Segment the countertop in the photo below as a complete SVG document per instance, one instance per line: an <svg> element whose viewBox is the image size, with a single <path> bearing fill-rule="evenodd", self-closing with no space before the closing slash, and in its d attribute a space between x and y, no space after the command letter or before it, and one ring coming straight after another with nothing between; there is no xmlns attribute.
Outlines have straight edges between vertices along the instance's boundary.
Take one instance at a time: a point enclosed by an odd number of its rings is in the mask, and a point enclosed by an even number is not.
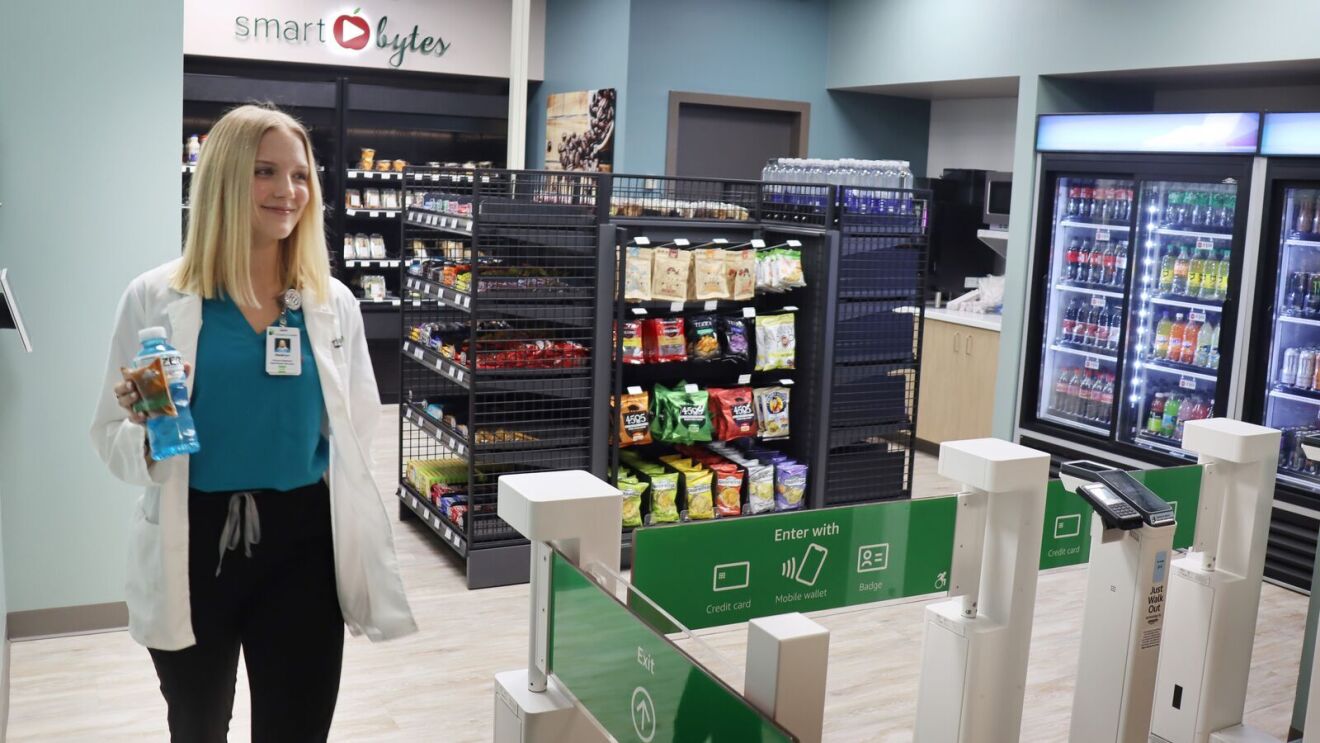
<svg viewBox="0 0 1320 743"><path fill-rule="evenodd" d="M932 307L928 305L925 309L925 319L934 320L994 331L1000 333L1003 317L999 314L976 313Z"/></svg>

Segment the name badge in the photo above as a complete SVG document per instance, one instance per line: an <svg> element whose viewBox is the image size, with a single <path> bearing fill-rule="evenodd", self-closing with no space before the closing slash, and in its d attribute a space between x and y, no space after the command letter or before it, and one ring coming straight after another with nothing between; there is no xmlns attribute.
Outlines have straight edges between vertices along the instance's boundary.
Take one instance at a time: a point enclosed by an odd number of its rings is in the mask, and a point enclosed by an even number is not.
<svg viewBox="0 0 1320 743"><path fill-rule="evenodd" d="M301 356L300 329L293 327L269 326L266 332L266 373L275 376L299 376L301 372Z"/></svg>

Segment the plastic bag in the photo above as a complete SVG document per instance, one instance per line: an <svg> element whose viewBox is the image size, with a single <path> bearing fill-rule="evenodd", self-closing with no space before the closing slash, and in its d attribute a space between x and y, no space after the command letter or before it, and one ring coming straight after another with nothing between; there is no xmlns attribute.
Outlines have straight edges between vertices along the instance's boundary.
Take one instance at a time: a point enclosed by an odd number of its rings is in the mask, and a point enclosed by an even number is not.
<svg viewBox="0 0 1320 743"><path fill-rule="evenodd" d="M758 315L756 319L756 371L763 371L795 368L795 330L793 312L774 315Z"/></svg>

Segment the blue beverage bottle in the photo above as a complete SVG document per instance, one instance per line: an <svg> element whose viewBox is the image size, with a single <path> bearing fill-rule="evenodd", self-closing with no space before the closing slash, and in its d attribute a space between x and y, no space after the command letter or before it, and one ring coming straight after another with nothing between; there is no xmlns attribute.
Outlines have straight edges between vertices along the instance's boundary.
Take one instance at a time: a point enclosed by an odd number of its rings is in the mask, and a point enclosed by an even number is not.
<svg viewBox="0 0 1320 743"><path fill-rule="evenodd" d="M177 416L155 415L146 421L152 460L160 461L176 455L196 453L200 448L190 410L184 363L179 352L166 341L166 330L161 327L150 327L139 331L139 337L142 347L134 359L135 368L140 368L160 357L167 376L171 399L177 411Z"/></svg>

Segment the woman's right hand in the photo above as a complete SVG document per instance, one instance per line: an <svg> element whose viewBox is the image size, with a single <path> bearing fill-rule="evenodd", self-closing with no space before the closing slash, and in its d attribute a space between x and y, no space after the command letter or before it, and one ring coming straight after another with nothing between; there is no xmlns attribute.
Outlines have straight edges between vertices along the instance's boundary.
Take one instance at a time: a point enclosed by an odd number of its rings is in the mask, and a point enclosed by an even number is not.
<svg viewBox="0 0 1320 743"><path fill-rule="evenodd" d="M133 406L140 400L140 395L134 383L131 379L127 368L121 367L120 370L123 380L113 388L117 403L128 412L129 417L133 422L141 424L146 422L148 415L133 410Z"/></svg>

